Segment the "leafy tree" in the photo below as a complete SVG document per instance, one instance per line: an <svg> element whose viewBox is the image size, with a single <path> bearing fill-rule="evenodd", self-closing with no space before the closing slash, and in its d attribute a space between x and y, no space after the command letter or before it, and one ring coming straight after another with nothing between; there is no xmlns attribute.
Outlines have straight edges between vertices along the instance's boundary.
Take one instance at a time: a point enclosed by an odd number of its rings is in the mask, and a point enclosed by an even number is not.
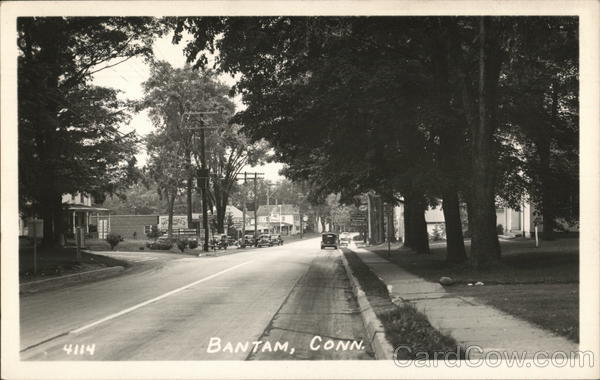
<svg viewBox="0 0 600 380"><path fill-rule="evenodd" d="M246 137L239 133L240 126L226 124L233 111L233 103L226 98L227 88L218 82L212 72L199 72L188 66L178 69L165 62L157 62L152 65L151 77L144 85L146 95L139 108L150 108L150 116L155 126L165 131L166 135L172 140L169 144L174 144L174 148L183 158L181 164L185 169L185 178L188 224L192 224L193 181L197 177L199 185L204 179L200 178L201 158L200 144L197 138L200 132L192 128L200 128L200 122L188 113L198 111L209 111L215 113L204 118L204 126L219 129L205 131L206 163L212 174L207 196L207 208L212 209L215 205L217 217L216 221L218 232L223 232L224 226L225 210L230 192L237 175L246 164L256 164L267 151L264 143L251 143Z"/></svg>
<svg viewBox="0 0 600 380"><path fill-rule="evenodd" d="M520 155L524 176L527 180L527 190L543 217L543 239L553 239L556 218L564 218L572 223L578 220L578 178L579 166L578 143L578 50L577 19L573 17L540 17L517 25L518 38L514 39L508 70L512 75L505 81L503 89L507 113L506 120L507 132L521 147Z"/></svg>
<svg viewBox="0 0 600 380"><path fill-rule="evenodd" d="M465 259L459 203L461 199L467 203L470 231L472 236L471 261L476 268L487 267L500 258L500 248L496 234L495 213L496 199L517 205L528 181L519 168L529 176L541 195L551 189L548 172L549 152L565 158L568 150L552 139L550 151L536 135L545 133L538 123L527 122L529 130L515 116L529 107L512 107L506 94L519 92L518 78L527 78L527 71L538 66L539 79L545 71L553 80L542 81L546 95L530 97L539 104L535 113L549 115L546 123L573 139L576 102L573 85L563 86L559 93L557 82L572 83L574 59L556 59L564 46L573 44L574 29L560 37L549 36L544 32L560 30L555 19L540 22L541 27L532 27L533 18L483 17L314 17L212 18L177 19L176 42L184 29L195 37L186 47L189 61L204 67L208 61L207 53L220 52L215 64L221 71L243 74L234 89L242 94L248 107L233 118L253 140L267 139L275 149L275 159L287 163L286 175L293 180L307 180L312 186L311 197L322 200L332 193L339 193L343 202L358 194L376 190L388 202L405 201L406 244L420 253L429 252L423 212L428 205L442 199L448 239L447 261L460 262ZM528 142L537 147L538 157L523 157L519 148ZM545 197L546 210L556 210L550 197ZM526 36L533 30L537 39Z"/></svg>
<svg viewBox="0 0 600 380"><path fill-rule="evenodd" d="M146 18L96 17L22 17L17 20L19 54L18 65L19 170L20 209L25 210L30 203L34 213L41 215L44 220L44 245L59 243L63 232L62 197L64 193L82 192L95 195L101 200L105 193L113 193L136 173L134 167L135 138L134 134L122 135L118 130L119 125L128 121L123 102L118 101L115 90L91 86L90 79L93 74L135 56L151 54L151 43L154 37L162 33L164 28L157 20Z"/></svg>
<svg viewBox="0 0 600 380"><path fill-rule="evenodd" d="M246 165L254 166L263 161L267 154L268 149L267 144L263 141L253 143L244 135L240 131L240 125L232 124L221 132L217 141L213 149L213 153L209 159L209 166L213 175L212 190L216 212L216 222L217 230L220 234L224 232L225 211L228 204L230 195L237 180L238 176Z"/></svg>
<svg viewBox="0 0 600 380"><path fill-rule="evenodd" d="M177 196L182 190L184 178L186 178L188 172L182 162L185 162L185 158L181 154L180 146L171 139L167 137L168 131L164 130L150 134L146 138L146 146L149 157L148 163L146 169L147 174L154 180L157 185L157 190L160 198L167 200L168 226L168 237L171 238L172 234L173 219L175 200Z"/></svg>
<svg viewBox="0 0 600 380"><path fill-rule="evenodd" d="M199 158L199 147L195 136L200 132L191 128L197 128L202 123L188 114L192 111L213 111L213 106L217 101L222 106L227 106L231 113L233 105L223 97L226 93L225 88L213 79L210 72L202 74L192 70L189 66L180 69L174 68L167 62L159 61L152 64L150 78L143 84L145 93L144 100L138 105L138 109L149 108L149 115L154 125L160 130L165 131L165 136L171 140L167 143L172 145L183 159L182 165L185 170L185 179L188 225L192 224L192 202L193 182L198 172L192 161L193 157ZM215 139L214 134L206 132L206 146L211 147L215 145ZM216 119L217 123L223 124L226 116L221 113L218 113L211 118Z"/></svg>
<svg viewBox="0 0 600 380"><path fill-rule="evenodd" d="M143 215L159 213L163 211L163 206L160 201L156 185L153 181L145 181L150 183L147 185L140 182L134 184L117 195L110 196L103 202L103 206L111 210L112 213L119 214L138 214Z"/></svg>
<svg viewBox="0 0 600 380"><path fill-rule="evenodd" d="M201 65L207 61L201 52L205 49L219 50L219 68L228 72L241 72L244 76L235 88L242 92L248 108L235 117L253 139L267 138L275 149L276 159L289 164L288 175L295 180L310 180L316 188L315 196L322 199L332 192L340 192L344 200L362 192L373 190L386 194L389 200L394 200L393 194L403 186L423 193L425 187L419 180L428 178L430 154L423 148L428 138L417 128L417 100L423 97L419 76L403 77L399 67L418 68L420 63L408 60L399 62L402 55L414 47L398 44L406 39L407 33L418 27L418 23L399 24L393 17L374 21L367 18L190 18L181 20L178 27L194 31L196 40L188 45L189 58ZM411 168L412 176L404 176L407 166ZM396 49L380 49L388 44Z"/></svg>

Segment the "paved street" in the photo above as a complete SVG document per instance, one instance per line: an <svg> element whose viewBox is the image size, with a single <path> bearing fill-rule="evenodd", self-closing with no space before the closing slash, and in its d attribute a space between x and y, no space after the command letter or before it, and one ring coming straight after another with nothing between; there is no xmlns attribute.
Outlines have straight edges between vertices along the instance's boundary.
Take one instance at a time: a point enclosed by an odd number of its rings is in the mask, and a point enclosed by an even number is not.
<svg viewBox="0 0 600 380"><path fill-rule="evenodd" d="M134 268L124 275L110 279L21 297L21 347L23 360L176 360L371 359L371 348L361 341L365 335L362 322L337 250L320 251L317 238L278 246L218 257L183 257L175 255L138 252L132 253L121 252L109 254L134 261Z"/></svg>

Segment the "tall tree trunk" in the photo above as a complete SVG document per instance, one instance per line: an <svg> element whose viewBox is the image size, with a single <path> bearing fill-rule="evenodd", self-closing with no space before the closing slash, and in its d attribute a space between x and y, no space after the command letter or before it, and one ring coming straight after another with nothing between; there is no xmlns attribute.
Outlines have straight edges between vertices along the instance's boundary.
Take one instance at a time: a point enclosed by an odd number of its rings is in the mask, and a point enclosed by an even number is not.
<svg viewBox="0 0 600 380"><path fill-rule="evenodd" d="M170 240L173 236L173 220L174 206L176 194L176 191L172 191L174 192L169 193L168 198L168 237Z"/></svg>
<svg viewBox="0 0 600 380"><path fill-rule="evenodd" d="M188 171L188 175L186 183L186 200L187 220L188 228L191 228L193 224L193 215L192 217L193 209L193 188L194 174L191 168L192 167L191 162L191 153L189 150L185 152L186 162L186 170Z"/></svg>
<svg viewBox="0 0 600 380"><path fill-rule="evenodd" d="M193 184L194 178L191 174L187 179L186 184L186 200L187 220L188 228L191 228L193 225L193 205L192 201L193 191Z"/></svg>
<svg viewBox="0 0 600 380"><path fill-rule="evenodd" d="M405 245L419 254L424 254L429 253L429 242L426 222L425 217L425 203L422 195L415 193L405 197L405 227L406 241Z"/></svg>
<svg viewBox="0 0 600 380"><path fill-rule="evenodd" d="M541 200L541 208L543 223L543 227L542 238L545 240L555 240L554 229L554 222L555 216L554 201L552 191L550 184L552 177L550 166L550 145L545 136L539 138L543 141L538 142L538 154L540 158Z"/></svg>
<svg viewBox="0 0 600 380"><path fill-rule="evenodd" d="M436 107L438 111L435 118L435 129L439 137L439 163L440 177L442 184L443 211L446 229L447 247L446 260L449 262L458 263L466 260L466 255L460 215L457 179L460 173L459 150L462 143L462 132L454 120L450 102L449 77L449 52L451 40L449 31L452 27L450 20L440 20L437 30L437 34L434 38L432 60L434 84L436 91Z"/></svg>
<svg viewBox="0 0 600 380"><path fill-rule="evenodd" d="M462 225L460 215L459 200L457 192L448 191L443 196L443 211L446 229L447 249L446 261L454 263L464 262L466 259L466 255L462 230Z"/></svg>
<svg viewBox="0 0 600 380"><path fill-rule="evenodd" d="M411 213L412 201L408 196L404 196L404 208L403 212L404 228L404 241L403 246L409 248L413 248L414 244L412 229L412 222L410 217Z"/></svg>
<svg viewBox="0 0 600 380"><path fill-rule="evenodd" d="M542 238L545 240L554 240L555 236L554 232L556 215L554 195L552 189L552 183L554 179L551 167L551 153L550 149L552 137L552 131L556 128L555 124L557 119L558 105L558 91L557 84L553 82L552 89L552 99L550 121L551 125L544 135L539 136L538 151L540 159L542 198L542 207L543 229Z"/></svg>
<svg viewBox="0 0 600 380"><path fill-rule="evenodd" d="M427 230L427 226L425 218L425 203L421 195L413 208L412 222L415 227L413 231L415 235L414 238L415 245L414 248L415 252L419 254L426 254L430 253L429 248L429 236Z"/></svg>
<svg viewBox="0 0 600 380"><path fill-rule="evenodd" d="M496 93L501 61L500 56L500 48L496 38L499 30L491 30L492 22L491 17L481 17L479 25L479 41L480 45L479 56L479 120L472 130L472 183L471 190L472 212L472 229L471 258L473 266L478 269L489 267L500 255L498 239L496 231L495 198L495 157L494 134L496 127L496 120L497 104Z"/></svg>
<svg viewBox="0 0 600 380"><path fill-rule="evenodd" d="M224 233L225 219L226 215L225 215L228 198L226 192L222 190L220 186L215 186L216 219L217 229L218 233Z"/></svg>
<svg viewBox="0 0 600 380"><path fill-rule="evenodd" d="M58 118L59 108L59 99L46 97L44 106L42 108L43 116L38 119L43 139L38 145L42 166L40 182L40 205L44 222L44 232L43 245L49 247L56 247L62 243L63 237L62 193L58 189L60 182L57 178L56 163L59 156L60 144L58 140L58 134L59 122ZM59 94L59 74L56 70L45 73L45 87ZM45 49L47 61L51 63L58 61L59 48L59 41L52 41Z"/></svg>

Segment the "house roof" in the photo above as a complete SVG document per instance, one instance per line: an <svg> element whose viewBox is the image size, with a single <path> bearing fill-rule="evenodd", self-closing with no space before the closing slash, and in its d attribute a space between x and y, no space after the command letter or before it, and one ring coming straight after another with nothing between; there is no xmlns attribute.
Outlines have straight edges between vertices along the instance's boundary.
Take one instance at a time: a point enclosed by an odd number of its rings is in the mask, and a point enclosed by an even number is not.
<svg viewBox="0 0 600 380"><path fill-rule="evenodd" d="M243 212L236 207L232 205L227 205L226 208L225 215L230 214L231 214L233 218L242 218L243 216Z"/></svg>
<svg viewBox="0 0 600 380"><path fill-rule="evenodd" d="M257 216L265 216L273 214L279 214L279 207L281 206L281 215L288 215L299 214L299 211L297 207L291 204L281 204L283 205L260 205L257 211Z"/></svg>

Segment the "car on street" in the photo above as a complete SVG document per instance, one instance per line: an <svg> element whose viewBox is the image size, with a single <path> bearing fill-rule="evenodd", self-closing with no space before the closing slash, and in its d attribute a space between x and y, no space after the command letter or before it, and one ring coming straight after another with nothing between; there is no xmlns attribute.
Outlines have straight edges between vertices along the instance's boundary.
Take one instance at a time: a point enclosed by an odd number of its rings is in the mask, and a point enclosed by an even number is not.
<svg viewBox="0 0 600 380"><path fill-rule="evenodd" d="M228 239L227 235L223 234L217 234L219 235L214 235L209 244L210 245L212 249L227 249L228 245Z"/></svg>
<svg viewBox="0 0 600 380"><path fill-rule="evenodd" d="M359 232L344 232L339 235L339 242L340 246L344 247L348 247L354 245L356 245L357 242L362 241L362 237L361 237Z"/></svg>
<svg viewBox="0 0 600 380"><path fill-rule="evenodd" d="M271 236L267 234L259 235L256 246L259 247L264 247L266 246L271 247L273 244L271 240Z"/></svg>
<svg viewBox="0 0 600 380"><path fill-rule="evenodd" d="M246 236L245 234L243 238L244 246L256 246L256 240L252 234L247 234Z"/></svg>
<svg viewBox="0 0 600 380"><path fill-rule="evenodd" d="M346 247L350 245L350 243L352 240L349 232L343 232L339 234L339 243L340 247Z"/></svg>
<svg viewBox="0 0 600 380"><path fill-rule="evenodd" d="M273 236L272 234L270 240L271 238L272 245L281 245L283 244L283 240L279 234L274 234Z"/></svg>
<svg viewBox="0 0 600 380"><path fill-rule="evenodd" d="M339 245L338 235L335 233L323 233L322 236L321 245L321 249L323 249L327 247L331 247L335 249L337 249Z"/></svg>
<svg viewBox="0 0 600 380"><path fill-rule="evenodd" d="M228 246L235 247L237 247L239 244L238 240L234 238L229 236L227 239L227 242Z"/></svg>
<svg viewBox="0 0 600 380"><path fill-rule="evenodd" d="M366 246L365 239L364 235L363 235L360 233L354 233L353 237L352 235L352 240L351 244L355 246L356 247L364 247Z"/></svg>

